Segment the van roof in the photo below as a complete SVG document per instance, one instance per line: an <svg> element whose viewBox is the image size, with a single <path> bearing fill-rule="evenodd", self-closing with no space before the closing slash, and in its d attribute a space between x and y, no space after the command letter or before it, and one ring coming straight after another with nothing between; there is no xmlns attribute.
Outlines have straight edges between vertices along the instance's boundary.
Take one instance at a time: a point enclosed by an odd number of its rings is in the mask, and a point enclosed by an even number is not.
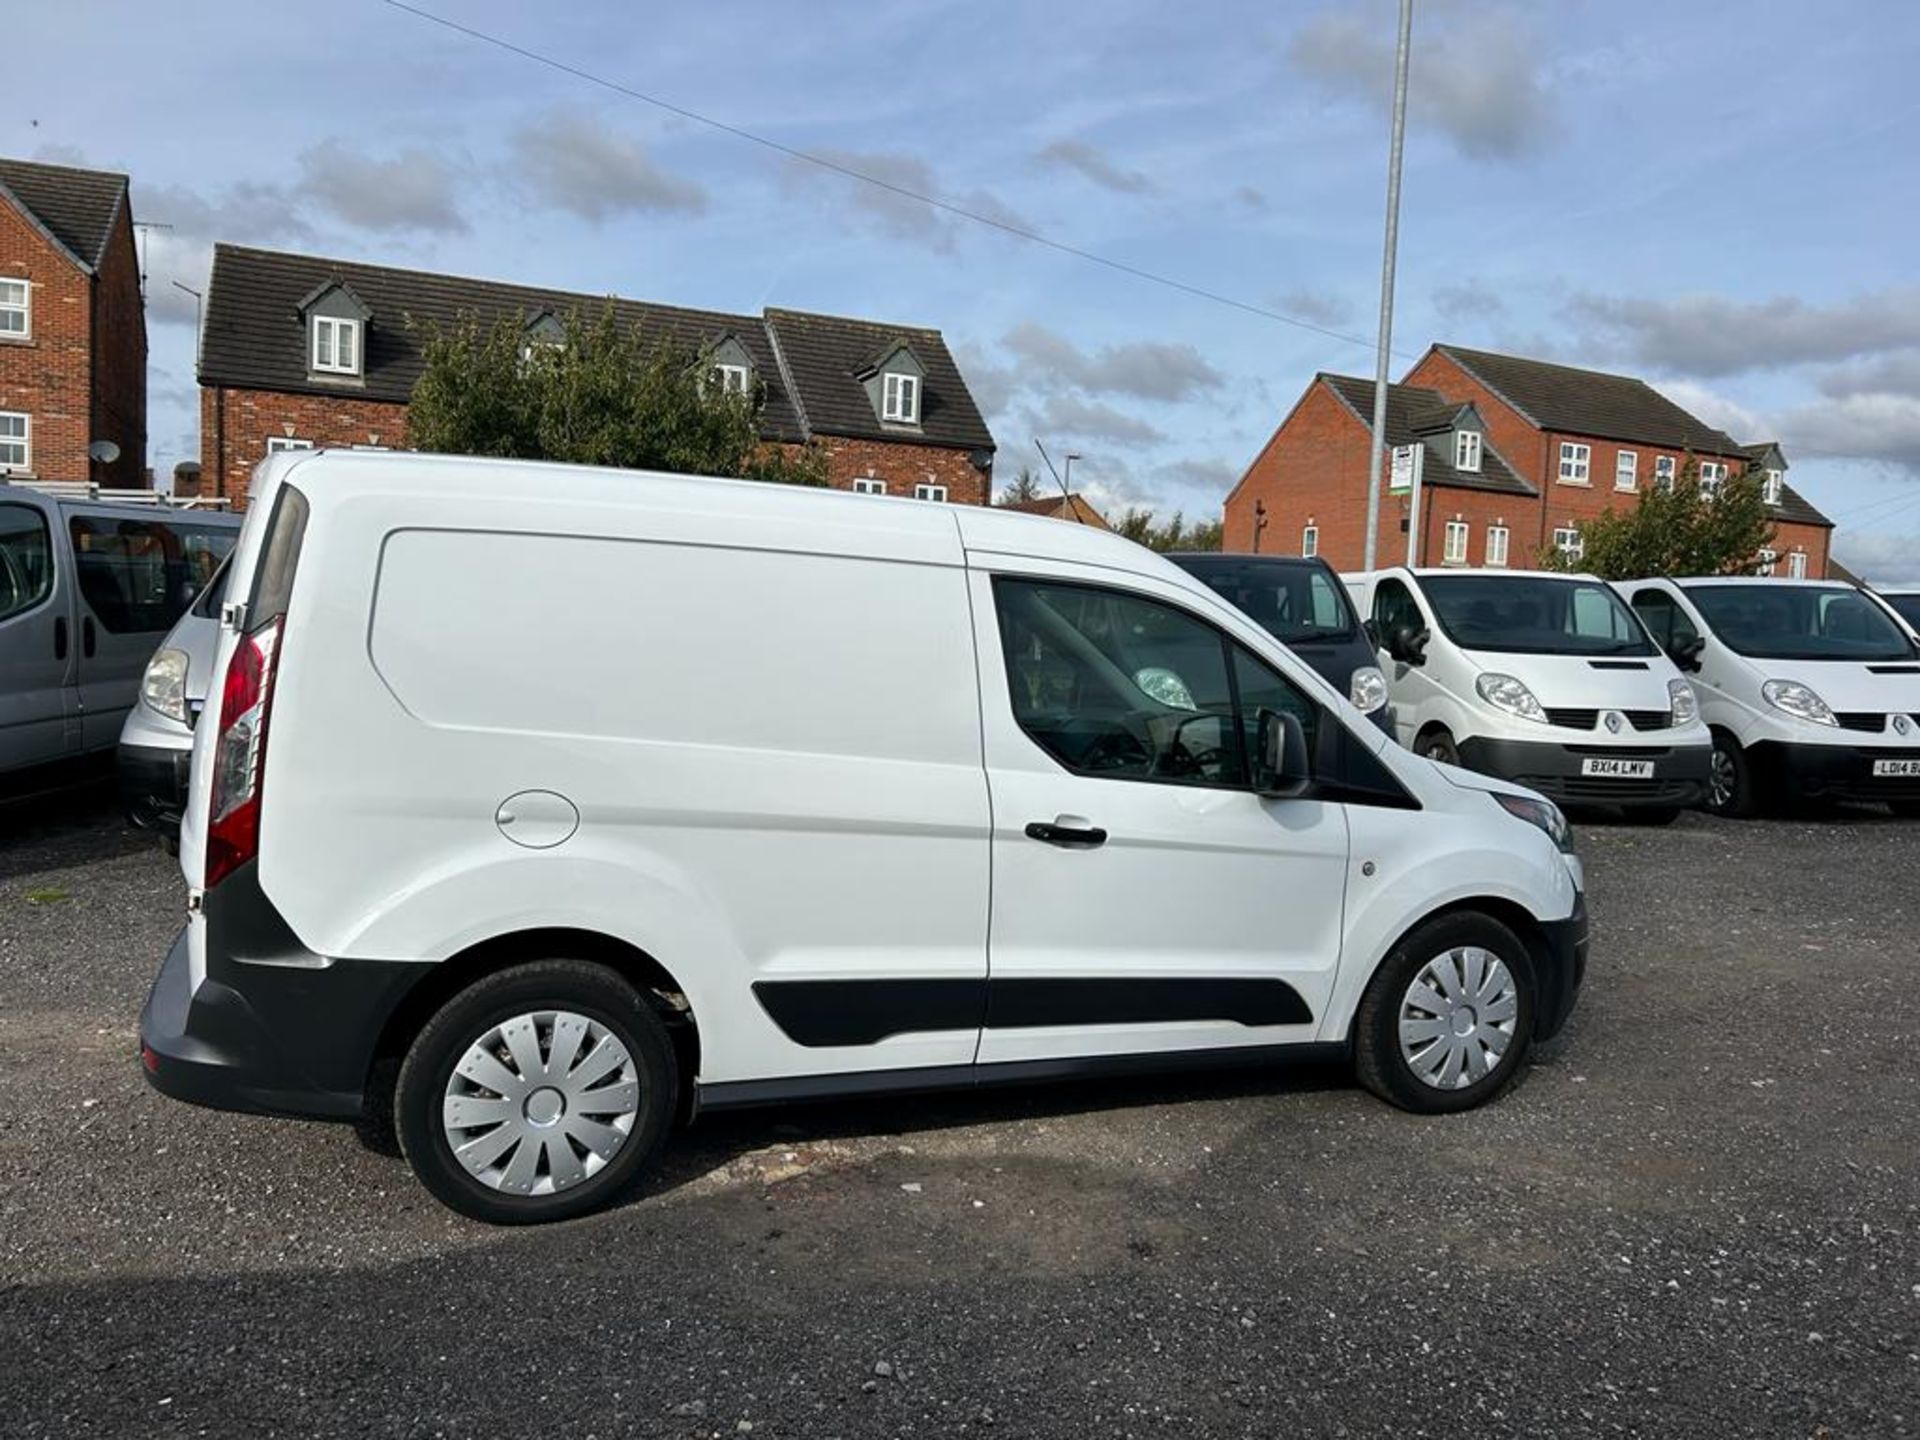
<svg viewBox="0 0 1920 1440"><path fill-rule="evenodd" d="M1858 588L1848 582L1828 579L1799 579L1784 577L1740 575L1736 576L1710 576L1664 577L1683 589L1707 586L1750 586L1779 589L1785 588L1841 589L1852 590ZM1620 583L1644 583L1638 580Z"/></svg>
<svg viewBox="0 0 1920 1440"><path fill-rule="evenodd" d="M818 525L843 519L868 553L887 553L889 532L900 536L902 552L924 553L925 542L945 525L956 525L964 549L1084 564L1170 578L1190 588L1191 577L1150 550L1102 528L992 507L946 504L820 488L538 461L380 451L318 450L276 453L256 471L254 501L264 500L279 483L296 477L316 509L352 495L380 493L434 497L456 507L462 498L494 500L522 497L541 503L572 502L636 509L688 509L777 523L784 516L805 522L816 535Z"/></svg>
<svg viewBox="0 0 1920 1440"><path fill-rule="evenodd" d="M1424 566L1420 567L1392 566L1369 571L1343 572L1342 579L1352 583L1362 583L1395 574L1410 574L1419 578L1462 575L1504 577L1522 577L1532 580L1577 581L1601 583L1596 575L1585 572L1568 572L1457 566Z"/></svg>

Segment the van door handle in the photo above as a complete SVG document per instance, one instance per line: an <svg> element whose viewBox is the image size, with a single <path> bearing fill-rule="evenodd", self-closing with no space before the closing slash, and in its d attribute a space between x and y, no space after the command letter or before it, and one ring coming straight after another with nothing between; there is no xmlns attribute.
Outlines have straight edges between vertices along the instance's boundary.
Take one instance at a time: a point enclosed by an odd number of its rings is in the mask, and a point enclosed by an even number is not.
<svg viewBox="0 0 1920 1440"><path fill-rule="evenodd" d="M55 618L53 634L55 659L64 660L67 656L69 639L67 618L63 616Z"/></svg>
<svg viewBox="0 0 1920 1440"><path fill-rule="evenodd" d="M95 623L92 617L85 617L82 623L82 650L85 657L90 658L95 655L96 647L96 632Z"/></svg>
<svg viewBox="0 0 1920 1440"><path fill-rule="evenodd" d="M1027 824L1024 833L1030 838L1061 846L1094 848L1104 844L1108 838L1108 833L1104 828L1088 826L1084 828L1037 821Z"/></svg>

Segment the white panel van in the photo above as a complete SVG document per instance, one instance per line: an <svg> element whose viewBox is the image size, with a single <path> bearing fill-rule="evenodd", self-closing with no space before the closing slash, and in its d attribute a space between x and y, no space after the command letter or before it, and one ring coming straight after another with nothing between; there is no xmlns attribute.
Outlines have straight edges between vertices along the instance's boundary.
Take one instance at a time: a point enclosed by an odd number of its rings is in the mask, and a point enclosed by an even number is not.
<svg viewBox="0 0 1920 1440"><path fill-rule="evenodd" d="M698 1108L1320 1053L1350 1055L1364 1084L1414 1111L1458 1111L1492 1097L1572 1009L1586 962L1581 870L1558 809L1517 787L1435 766L1398 749L1262 628L1175 566L1109 533L1001 511L757 484L499 461L322 452L272 457L261 467L229 579L215 696L198 726L181 850L190 910L140 1021L145 1073L167 1095L229 1109L392 1121L417 1175L446 1204L492 1221L550 1220L603 1203L641 1170L675 1118Z"/></svg>
<svg viewBox="0 0 1920 1440"><path fill-rule="evenodd" d="M1714 743L1708 809L1732 816L1752 815L1776 802L1885 801L1899 814L1920 815L1920 644L1880 600L1847 583L1747 577L1706 577L1622 582L1617 586L1662 645L1690 669Z"/></svg>
<svg viewBox="0 0 1920 1440"><path fill-rule="evenodd" d="M1433 759L1512 779L1565 804L1621 807L1650 823L1665 823L1701 799L1709 767L1710 741L1690 685L1605 582L1591 576L1503 571L1399 567L1347 577L1357 602L1378 633L1398 737L1412 750Z"/></svg>

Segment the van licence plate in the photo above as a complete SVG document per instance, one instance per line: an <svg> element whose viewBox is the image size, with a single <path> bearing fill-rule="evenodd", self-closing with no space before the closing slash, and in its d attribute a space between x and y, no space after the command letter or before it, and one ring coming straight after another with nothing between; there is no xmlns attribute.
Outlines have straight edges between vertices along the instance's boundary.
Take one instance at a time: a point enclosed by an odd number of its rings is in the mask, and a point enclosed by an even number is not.
<svg viewBox="0 0 1920 1440"><path fill-rule="evenodd" d="M1613 778L1652 778L1654 771L1652 760L1597 757L1583 758L1581 772L1583 776Z"/></svg>
<svg viewBox="0 0 1920 1440"><path fill-rule="evenodd" d="M1873 762L1872 774L1876 777L1907 777L1920 778L1920 758L1914 759L1881 759Z"/></svg>

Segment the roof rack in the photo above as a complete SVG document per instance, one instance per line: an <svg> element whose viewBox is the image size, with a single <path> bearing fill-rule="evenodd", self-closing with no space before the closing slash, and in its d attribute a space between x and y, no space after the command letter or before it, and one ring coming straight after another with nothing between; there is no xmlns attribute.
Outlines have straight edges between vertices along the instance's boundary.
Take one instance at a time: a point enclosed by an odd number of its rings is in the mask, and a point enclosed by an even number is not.
<svg viewBox="0 0 1920 1440"><path fill-rule="evenodd" d="M0 469L0 482L30 489L62 499L91 501L110 504L143 505L186 510L225 510L231 508L229 498L207 496L179 497L146 488L109 488L90 481L48 481L16 476Z"/></svg>

